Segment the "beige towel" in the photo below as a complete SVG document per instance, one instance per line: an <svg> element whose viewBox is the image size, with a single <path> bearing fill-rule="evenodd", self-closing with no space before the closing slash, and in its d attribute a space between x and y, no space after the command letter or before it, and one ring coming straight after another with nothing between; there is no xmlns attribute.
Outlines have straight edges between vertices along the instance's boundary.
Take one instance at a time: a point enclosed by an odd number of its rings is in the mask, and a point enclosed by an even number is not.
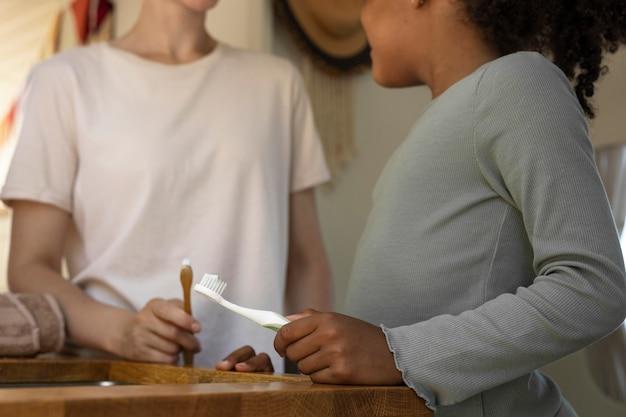
<svg viewBox="0 0 626 417"><path fill-rule="evenodd" d="M54 352L61 350L65 341L65 323L63 315L57 301L52 296L45 294L0 294L0 357L15 356L32 356L39 353Z"/></svg>

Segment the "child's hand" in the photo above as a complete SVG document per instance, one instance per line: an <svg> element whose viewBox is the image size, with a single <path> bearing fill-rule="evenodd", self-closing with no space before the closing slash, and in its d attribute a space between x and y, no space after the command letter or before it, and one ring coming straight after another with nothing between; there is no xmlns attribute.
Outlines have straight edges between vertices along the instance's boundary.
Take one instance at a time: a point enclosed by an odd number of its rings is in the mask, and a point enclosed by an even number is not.
<svg viewBox="0 0 626 417"><path fill-rule="evenodd" d="M381 328L351 317L335 313L321 313L311 309L302 314L288 317L292 322L284 326L279 330L274 342L275 349L281 355L297 363L300 371L310 376L313 381L319 383L377 385L399 385L403 383L401 373L396 369L394 359Z"/></svg>
<svg viewBox="0 0 626 417"><path fill-rule="evenodd" d="M265 353L260 353L257 355L252 347L248 346L245 346L234 351L223 360L216 364L216 369L223 371L256 372L273 372L274 370L270 357Z"/></svg>
<svg viewBox="0 0 626 417"><path fill-rule="evenodd" d="M139 312L129 315L119 327L121 331L118 339L111 351L117 355L128 359L152 362L173 363L177 361L179 352L184 349L194 352L200 352L200 344L194 334L201 330L200 323L184 311L181 300L151 299Z"/></svg>

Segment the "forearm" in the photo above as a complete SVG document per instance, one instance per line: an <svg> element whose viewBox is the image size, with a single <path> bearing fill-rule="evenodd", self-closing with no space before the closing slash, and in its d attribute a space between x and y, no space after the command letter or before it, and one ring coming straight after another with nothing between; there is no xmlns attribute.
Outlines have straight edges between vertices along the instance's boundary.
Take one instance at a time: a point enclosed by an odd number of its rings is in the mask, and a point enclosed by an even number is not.
<svg viewBox="0 0 626 417"><path fill-rule="evenodd" d="M507 382L582 348L613 330L624 318L623 302L625 294L619 267L615 264L614 268L606 268L602 275L593 277L570 268L538 277L532 286L519 288L516 294L504 294L475 309L456 316L442 315L421 323L385 330L399 367L404 373L405 381L433 405L446 405L458 403L476 394Z"/></svg>
<svg viewBox="0 0 626 417"><path fill-rule="evenodd" d="M285 309L289 314L303 311L304 309L311 308L321 311L331 311L333 308L333 289L330 269L325 259L310 263L291 263L288 269L285 302Z"/></svg>
<svg viewBox="0 0 626 417"><path fill-rule="evenodd" d="M333 310L333 295L331 273L327 257L323 245L317 215L314 190L309 189L292 194L290 201L290 235L285 296L285 308L287 312L292 313L300 312L308 308L324 311Z"/></svg>
<svg viewBox="0 0 626 417"><path fill-rule="evenodd" d="M128 320L133 313L105 305L90 298L79 288L61 276L58 272L46 265L30 264L9 270L9 285L12 292L22 292L47 293L52 295L59 301L65 317L68 337L71 341L81 346L115 353L113 346L119 337L116 332L123 320Z"/></svg>

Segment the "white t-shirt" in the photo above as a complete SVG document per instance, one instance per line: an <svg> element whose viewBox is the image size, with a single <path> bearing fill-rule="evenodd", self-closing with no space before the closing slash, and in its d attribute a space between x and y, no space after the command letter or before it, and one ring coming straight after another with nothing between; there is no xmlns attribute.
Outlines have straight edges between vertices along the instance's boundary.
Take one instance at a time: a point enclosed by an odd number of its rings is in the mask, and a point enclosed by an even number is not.
<svg viewBox="0 0 626 417"><path fill-rule="evenodd" d="M231 301L252 308L283 311L288 241L289 194L327 181L329 176L307 96L297 71L285 61L271 56L244 51L221 44L210 54L189 64L168 65L146 60L103 43L62 53L38 66L31 74L23 106L17 148L1 197L5 201L26 199L54 205L72 214L73 224L67 240L66 255L71 280L101 302L137 310L153 297L182 298L179 274L182 258L191 258L197 282L205 272L218 273L228 284L224 296ZM247 344L272 354L275 366L280 370L280 362L272 347L274 333L232 313L195 294L192 299L195 316L204 324L200 338L204 349L195 362L211 366L235 348Z"/></svg>

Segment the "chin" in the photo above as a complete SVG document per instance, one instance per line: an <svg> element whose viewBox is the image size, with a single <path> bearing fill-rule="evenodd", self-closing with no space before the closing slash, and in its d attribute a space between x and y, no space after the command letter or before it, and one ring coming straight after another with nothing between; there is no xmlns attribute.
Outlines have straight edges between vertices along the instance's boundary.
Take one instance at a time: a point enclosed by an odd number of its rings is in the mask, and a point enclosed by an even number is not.
<svg viewBox="0 0 626 417"><path fill-rule="evenodd" d="M390 88L399 88L410 87L414 86L423 85L424 83L420 81L408 76L404 74L400 74L382 70L374 64L372 72L372 76L376 83L383 87Z"/></svg>
<svg viewBox="0 0 626 417"><path fill-rule="evenodd" d="M217 4L219 0L177 0L187 8L195 12L206 12L214 8Z"/></svg>

